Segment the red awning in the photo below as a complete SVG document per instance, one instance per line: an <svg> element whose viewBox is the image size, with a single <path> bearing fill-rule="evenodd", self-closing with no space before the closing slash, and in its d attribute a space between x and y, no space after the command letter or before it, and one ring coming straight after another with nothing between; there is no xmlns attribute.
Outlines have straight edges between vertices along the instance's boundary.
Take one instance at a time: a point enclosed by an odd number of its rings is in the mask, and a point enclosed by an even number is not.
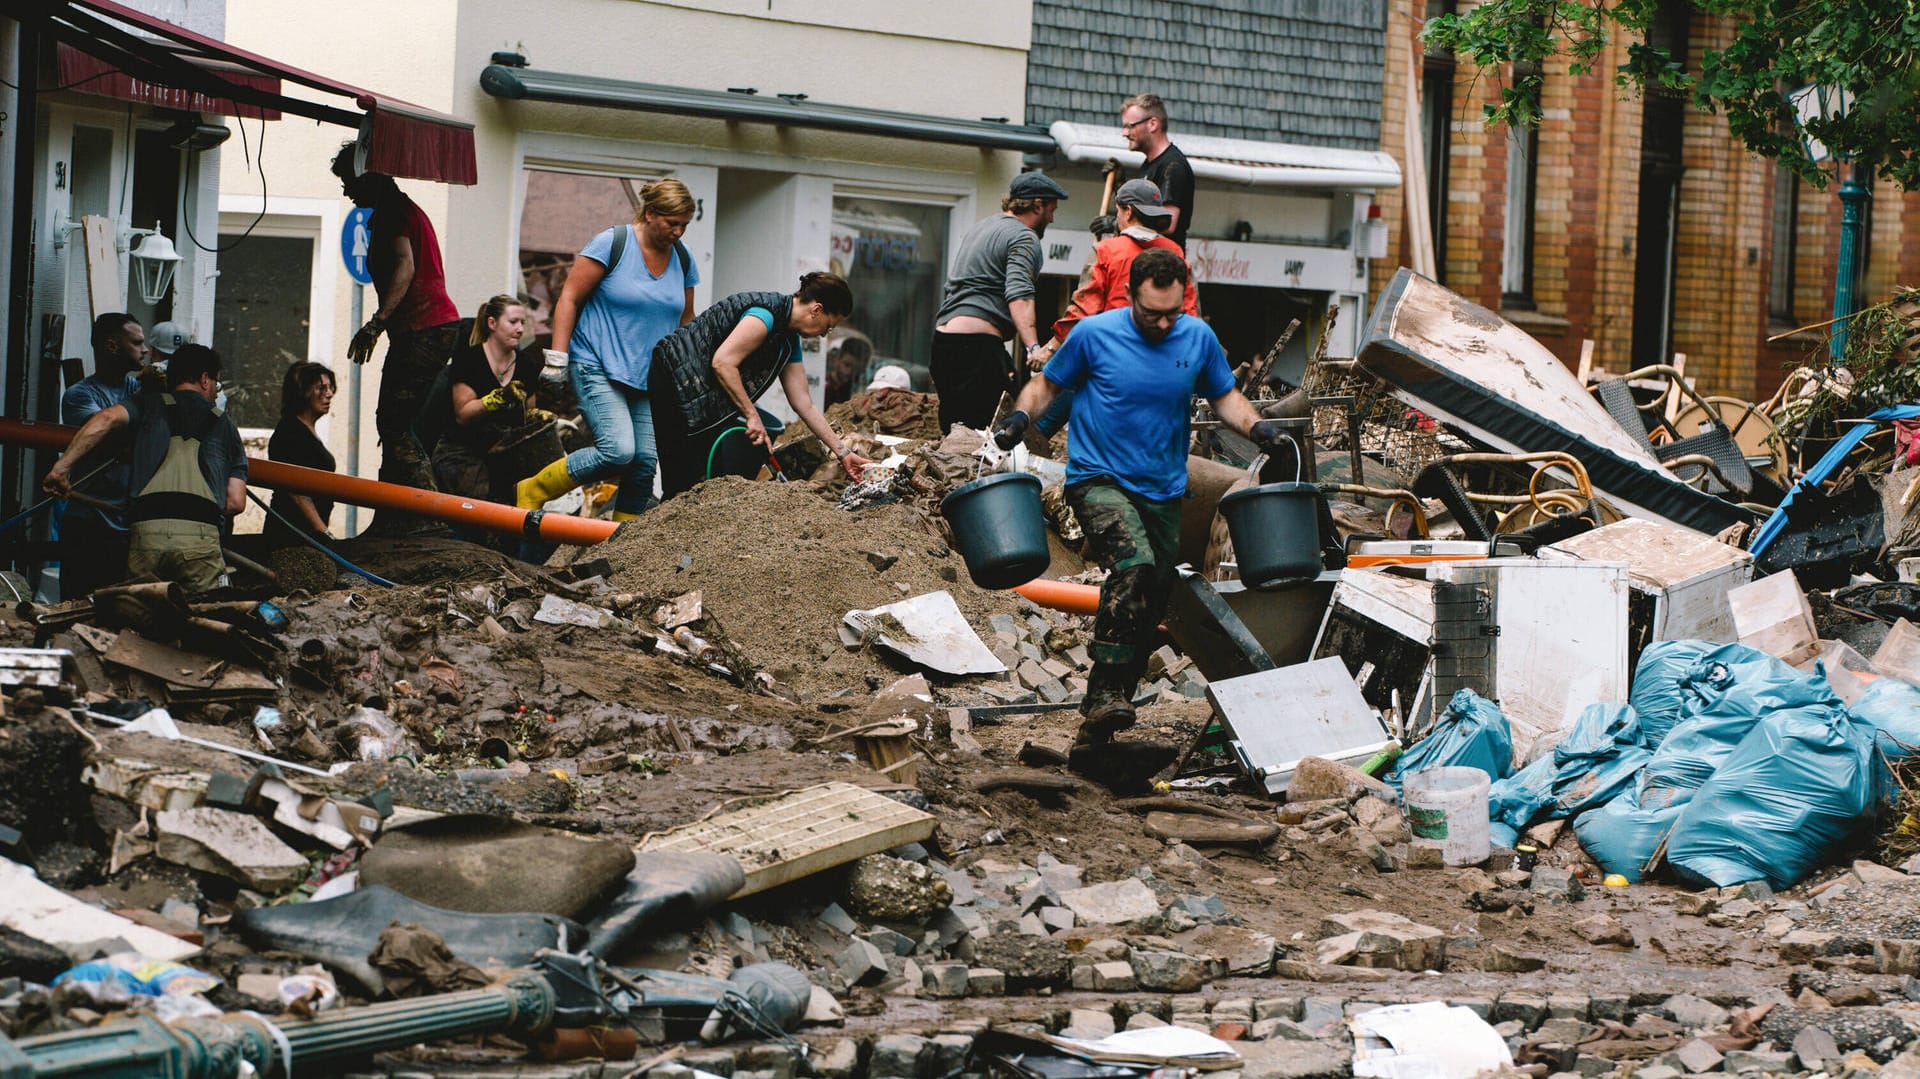
<svg viewBox="0 0 1920 1079"><path fill-rule="evenodd" d="M283 112L359 129L366 169L394 176L468 185L478 182L472 125L464 121L274 61L109 0L70 0L63 6L50 6L47 21L61 44L62 85L86 79L73 89L204 112L272 118ZM360 114L280 92L282 80L353 101ZM165 39L157 42L134 31ZM75 79L65 76L70 62ZM67 52L83 53L68 61Z"/></svg>
<svg viewBox="0 0 1920 1079"><path fill-rule="evenodd" d="M60 87L78 92L200 113L209 113L254 119L279 119L282 114L277 109L241 104L229 98L216 97L198 90L173 86L136 77L118 69L108 62L62 42L56 46L56 68ZM221 78L266 94L280 95L280 79L257 74L229 65L218 65L204 61L189 61Z"/></svg>

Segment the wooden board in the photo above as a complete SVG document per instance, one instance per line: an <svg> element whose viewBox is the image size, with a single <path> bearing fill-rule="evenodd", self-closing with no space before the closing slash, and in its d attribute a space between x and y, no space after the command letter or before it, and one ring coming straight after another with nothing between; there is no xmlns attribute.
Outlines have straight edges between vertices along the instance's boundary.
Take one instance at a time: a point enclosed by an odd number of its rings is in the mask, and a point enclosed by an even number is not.
<svg viewBox="0 0 1920 1079"><path fill-rule="evenodd" d="M131 630L120 632L102 658L108 663L144 673L171 685L207 690L218 681L227 665L226 661L183 651L169 645L148 640Z"/></svg>
<svg viewBox="0 0 1920 1079"><path fill-rule="evenodd" d="M935 817L868 789L844 783L830 783L794 792L645 838L635 850L725 853L739 859L745 871L745 884L733 897L750 895L868 855L932 837Z"/></svg>
<svg viewBox="0 0 1920 1079"><path fill-rule="evenodd" d="M115 243L113 222L107 216L83 215L82 220L89 296L92 316L97 317L102 314L124 308L126 304L122 297L119 258Z"/></svg>

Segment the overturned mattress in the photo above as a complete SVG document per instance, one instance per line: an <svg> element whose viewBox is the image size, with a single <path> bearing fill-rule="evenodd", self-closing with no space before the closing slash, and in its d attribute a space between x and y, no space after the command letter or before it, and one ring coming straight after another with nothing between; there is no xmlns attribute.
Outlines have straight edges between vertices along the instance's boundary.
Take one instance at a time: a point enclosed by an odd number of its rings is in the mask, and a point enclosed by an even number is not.
<svg viewBox="0 0 1920 1079"><path fill-rule="evenodd" d="M1621 428L1554 354L1522 330L1434 281L1402 268L1384 290L1370 321L1358 363L1390 386L1397 397L1474 440L1507 453L1562 451L1582 462L1596 492L1627 513L1714 534L1735 523L1755 521L1755 515L1730 502L1688 486L1662 468L1650 448Z"/></svg>

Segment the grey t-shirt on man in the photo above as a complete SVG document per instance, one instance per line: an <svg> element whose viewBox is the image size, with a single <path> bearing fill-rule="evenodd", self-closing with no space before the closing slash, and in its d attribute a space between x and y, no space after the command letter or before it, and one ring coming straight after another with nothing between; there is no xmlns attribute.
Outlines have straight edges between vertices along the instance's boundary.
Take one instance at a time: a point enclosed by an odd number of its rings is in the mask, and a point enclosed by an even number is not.
<svg viewBox="0 0 1920 1079"><path fill-rule="evenodd" d="M1007 336L1015 331L1009 302L1031 298L1035 295L1035 281L1043 261L1038 234L1017 218L1003 213L977 223L961 240L935 321L937 326L956 316L965 315L986 319Z"/></svg>

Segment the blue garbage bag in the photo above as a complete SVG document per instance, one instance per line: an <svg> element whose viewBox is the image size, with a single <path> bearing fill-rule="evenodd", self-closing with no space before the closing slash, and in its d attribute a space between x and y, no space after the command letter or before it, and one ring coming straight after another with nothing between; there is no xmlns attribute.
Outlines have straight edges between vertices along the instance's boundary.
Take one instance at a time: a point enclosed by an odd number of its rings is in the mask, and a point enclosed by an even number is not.
<svg viewBox="0 0 1920 1079"><path fill-rule="evenodd" d="M1492 784L1489 791L1489 811L1490 841L1494 846L1512 848L1517 841L1519 833L1533 824L1540 813L1552 802L1556 767L1554 757L1550 754L1540 757L1511 775Z"/></svg>
<svg viewBox="0 0 1920 1079"><path fill-rule="evenodd" d="M1683 700L1679 686L1680 680L1698 659L1719 646L1709 642L1683 640L1651 642L1640 654L1632 679L1629 701L1637 713L1644 744L1650 749L1658 747L1674 724L1680 720Z"/></svg>
<svg viewBox="0 0 1920 1079"><path fill-rule="evenodd" d="M1597 704L1588 706L1568 734L1548 756L1542 757L1513 775L1494 784L1489 794L1493 842L1510 847L1521 831L1535 823L1574 816L1611 801L1630 788L1651 754L1641 743L1641 733L1635 709L1625 704Z"/></svg>
<svg viewBox="0 0 1920 1079"><path fill-rule="evenodd" d="M1849 853L1851 848L1870 837L1878 783L1874 746L1876 731L1835 704L1818 703L1769 711L1686 805L1667 842L1665 859L1683 880L1724 886L1764 878L1775 890L1793 886L1819 866Z"/></svg>
<svg viewBox="0 0 1920 1079"><path fill-rule="evenodd" d="M1432 768L1451 766L1479 767L1495 782L1512 774L1512 736L1508 720L1496 705L1467 688L1457 691L1439 716L1427 736L1402 755L1384 780L1398 791L1405 775Z"/></svg>
<svg viewBox="0 0 1920 1079"><path fill-rule="evenodd" d="M1805 673L1770 655L1744 645L1726 643L1702 654L1680 679L1683 719L1704 715L1757 717L1779 710L1818 705L1839 707L1843 704L1821 673Z"/></svg>
<svg viewBox="0 0 1920 1079"><path fill-rule="evenodd" d="M1641 792L1637 789L1631 789L1605 804L1574 818L1573 829L1582 847L1606 873L1623 875L1629 882L1639 883L1643 876L1643 870L1684 810L1684 800L1673 802L1674 790L1654 789L1648 805L1641 805Z"/></svg>
<svg viewBox="0 0 1920 1079"><path fill-rule="evenodd" d="M1878 746L1887 759L1896 761L1920 755L1920 688L1893 677L1881 677L1848 709L1854 717L1876 729Z"/></svg>
<svg viewBox="0 0 1920 1079"><path fill-rule="evenodd" d="M1839 708L1842 703L1822 676L1804 673L1769 655L1741 644L1718 645L1701 654L1675 684L1682 701L1680 721L1673 725L1647 764L1642 788L1665 788L1689 796L1714 774L1763 716L1777 711L1806 707Z"/></svg>
<svg viewBox="0 0 1920 1079"><path fill-rule="evenodd" d="M1553 758L1557 765L1548 820L1575 816L1610 801L1632 786L1652 754L1643 744L1636 710L1629 704L1597 704L1588 706L1566 739L1554 748Z"/></svg>
<svg viewBox="0 0 1920 1079"><path fill-rule="evenodd" d="M1641 770L1636 785L1610 802L1576 817L1573 828L1585 851L1606 871L1636 881L1702 786L1728 761L1765 715L1774 710L1807 706L1831 707L1840 704L1823 677L1810 676L1750 647L1699 642L1661 642L1643 651L1630 700L1663 710L1652 726L1668 724ZM1642 738L1650 738L1648 716L1641 714Z"/></svg>

